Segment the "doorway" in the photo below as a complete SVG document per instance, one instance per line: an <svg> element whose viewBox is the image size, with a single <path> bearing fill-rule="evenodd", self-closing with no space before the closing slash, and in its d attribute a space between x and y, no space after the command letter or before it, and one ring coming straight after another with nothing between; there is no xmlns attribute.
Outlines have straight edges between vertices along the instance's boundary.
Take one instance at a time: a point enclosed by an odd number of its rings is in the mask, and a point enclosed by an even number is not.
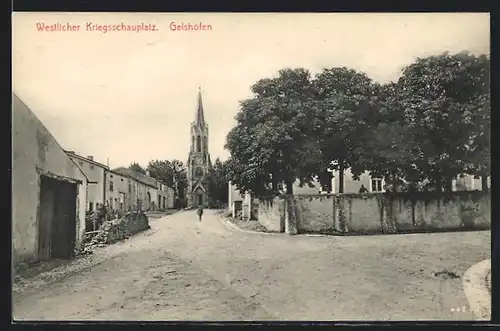
<svg viewBox="0 0 500 331"><path fill-rule="evenodd" d="M197 194L197 202L198 206L202 206L203 204L203 195L201 194Z"/></svg>
<svg viewBox="0 0 500 331"><path fill-rule="evenodd" d="M58 180L41 175L40 192L38 250L38 260L50 260L56 258L66 259L71 257L75 246L76 236L76 212L77 184L71 183L64 181Z"/></svg>

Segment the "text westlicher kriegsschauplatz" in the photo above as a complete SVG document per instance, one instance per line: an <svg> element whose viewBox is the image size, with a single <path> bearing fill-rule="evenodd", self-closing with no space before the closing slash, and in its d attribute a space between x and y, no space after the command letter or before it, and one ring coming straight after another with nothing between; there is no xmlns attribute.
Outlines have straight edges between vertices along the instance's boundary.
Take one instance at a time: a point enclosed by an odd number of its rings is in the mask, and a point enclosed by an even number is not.
<svg viewBox="0 0 500 331"><path fill-rule="evenodd" d="M54 23L48 24L38 22L40 23L36 23L36 29L40 32L82 32L82 31L106 33L111 32L154 32L159 31L158 25L142 22L138 24L128 24L123 22L115 24L101 24L90 22L83 24L73 24L68 22L62 23ZM205 24L201 22L197 23L171 22L168 26L168 30L173 31L212 31L212 24Z"/></svg>

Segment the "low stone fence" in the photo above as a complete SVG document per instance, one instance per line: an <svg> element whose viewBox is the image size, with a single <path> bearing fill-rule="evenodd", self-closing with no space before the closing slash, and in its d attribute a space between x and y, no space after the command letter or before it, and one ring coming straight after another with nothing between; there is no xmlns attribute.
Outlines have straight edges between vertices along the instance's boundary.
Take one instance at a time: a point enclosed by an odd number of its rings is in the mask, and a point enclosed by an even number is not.
<svg viewBox="0 0 500 331"><path fill-rule="evenodd" d="M298 195L277 197L271 202L260 202L258 218L259 222L268 229L279 230L290 234L301 233L363 234L454 231L461 230L482 230L491 228L491 197L488 193L480 191L468 191L466 192L447 192L443 193L427 192L406 193L406 192L354 194L310 195Z"/></svg>
<svg viewBox="0 0 500 331"><path fill-rule="evenodd" d="M110 220L103 223L98 231L97 231L87 239L90 243L101 244L109 244L126 238L139 232L150 228L148 219L146 215L142 213L132 212L128 212L122 218Z"/></svg>

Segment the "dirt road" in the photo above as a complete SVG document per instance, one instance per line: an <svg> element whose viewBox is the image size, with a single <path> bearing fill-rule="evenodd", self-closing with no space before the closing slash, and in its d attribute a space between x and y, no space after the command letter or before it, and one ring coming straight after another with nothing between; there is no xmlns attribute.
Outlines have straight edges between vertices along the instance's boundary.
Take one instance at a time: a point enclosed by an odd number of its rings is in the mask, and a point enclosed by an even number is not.
<svg viewBox="0 0 500 331"><path fill-rule="evenodd" d="M41 285L31 290L27 288L13 294L13 315L16 320L288 320L472 320L475 316L467 309L456 309L468 306L460 278L468 267L490 256L490 231L474 232L356 237L317 237L257 234L239 232L228 229L214 212L207 211L202 222L198 222L195 212L182 212L163 218L151 220L152 229L121 243L103 248L91 257L96 261L92 267L49 285Z"/></svg>

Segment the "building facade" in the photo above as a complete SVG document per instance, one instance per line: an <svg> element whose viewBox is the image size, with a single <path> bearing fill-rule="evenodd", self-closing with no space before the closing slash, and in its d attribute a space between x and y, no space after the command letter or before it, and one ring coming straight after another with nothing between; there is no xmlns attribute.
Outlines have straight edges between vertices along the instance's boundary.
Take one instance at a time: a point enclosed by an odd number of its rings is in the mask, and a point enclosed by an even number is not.
<svg viewBox="0 0 500 331"><path fill-rule="evenodd" d="M85 230L85 215L88 179L83 172L65 152L48 130L32 111L13 93L12 107L12 251L13 264L58 258L67 258L73 255L74 249L80 246Z"/></svg>
<svg viewBox="0 0 500 331"><path fill-rule="evenodd" d="M158 204L157 204L159 209L170 209L174 208L174 189L168 186L162 182L161 181L157 181L158 199Z"/></svg>
<svg viewBox="0 0 500 331"><path fill-rule="evenodd" d="M188 182L187 191L187 201L188 207L201 206L207 207L209 204L209 195L207 182L207 178L211 167L211 163L209 151L209 134L208 125L205 121L201 92L199 90L198 95L196 114L195 120L191 124L190 133L191 141L191 145L187 163L187 178Z"/></svg>
<svg viewBox="0 0 500 331"><path fill-rule="evenodd" d="M128 201L128 209L146 211L152 211L160 209L163 209L163 202L164 204L172 207L164 207L168 209L173 207L173 189L167 186L156 179L149 176L149 174L144 175L124 167L120 167L112 170L113 173L122 176L123 180L119 179L119 183L124 183L125 187L121 189L124 192L123 199Z"/></svg>
<svg viewBox="0 0 500 331"><path fill-rule="evenodd" d="M66 151L67 155L72 159L85 174L89 180L88 187L87 202L86 211L92 211L97 209L99 205L104 205L106 202L106 179L109 168L105 165L94 160L93 156L84 157L75 153L74 151Z"/></svg>
<svg viewBox="0 0 500 331"><path fill-rule="evenodd" d="M117 211L124 212L128 211L132 209L129 188L130 178L114 171L110 169L106 174L106 205L112 210Z"/></svg>

